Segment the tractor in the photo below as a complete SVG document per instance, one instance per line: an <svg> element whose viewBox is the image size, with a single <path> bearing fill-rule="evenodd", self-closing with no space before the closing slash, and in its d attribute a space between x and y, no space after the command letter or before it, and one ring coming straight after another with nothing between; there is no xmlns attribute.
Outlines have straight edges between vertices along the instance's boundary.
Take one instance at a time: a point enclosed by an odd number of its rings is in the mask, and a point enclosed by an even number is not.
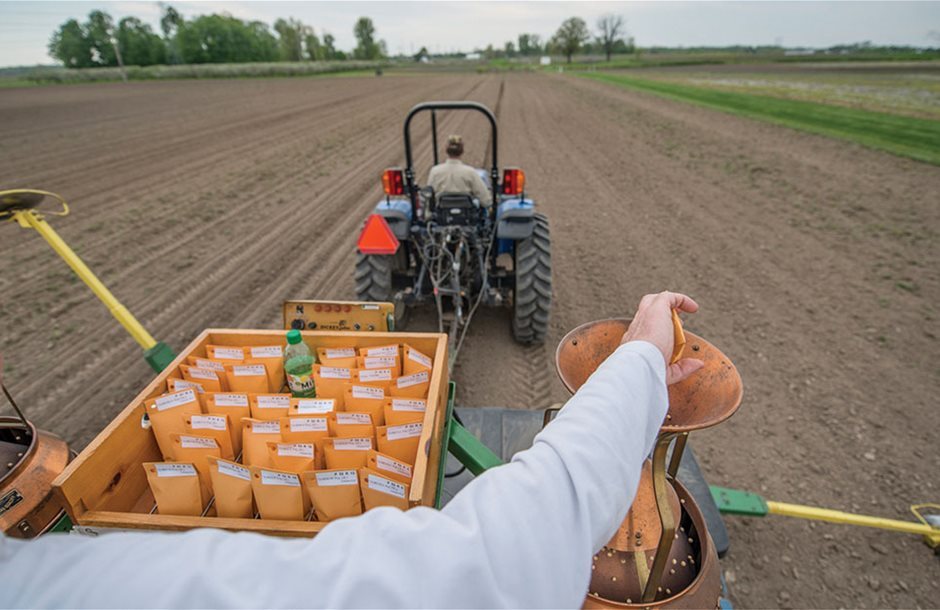
<svg viewBox="0 0 940 610"><path fill-rule="evenodd" d="M534 201L526 196L525 173L519 168L505 167L501 175L498 163L497 119L483 104L463 101L424 102L413 107L404 120L405 167L384 170L382 179L385 195L376 205L359 238L355 274L355 288L359 301L394 302L397 327L406 324L408 309L432 300L437 308L440 332L448 332L451 350L455 352L478 305L512 308L511 326L514 339L523 344L539 344L545 341L551 305L551 248L548 219L536 211ZM492 205L488 207L465 193L435 193L430 186L421 186L416 178L410 125L417 115L430 111L434 164L438 165L437 111L471 111L483 114L490 124L491 168L477 170L491 191Z"/></svg>

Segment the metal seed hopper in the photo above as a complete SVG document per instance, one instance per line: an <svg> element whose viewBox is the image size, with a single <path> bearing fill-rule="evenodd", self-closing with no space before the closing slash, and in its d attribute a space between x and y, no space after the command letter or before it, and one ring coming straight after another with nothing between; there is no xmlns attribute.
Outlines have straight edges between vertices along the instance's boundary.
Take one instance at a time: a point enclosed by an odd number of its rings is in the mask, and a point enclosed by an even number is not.
<svg viewBox="0 0 940 610"><path fill-rule="evenodd" d="M669 408L651 459L646 463L634 503L614 537L594 558L591 582L585 604L586 608L639 607L701 608L718 606L721 588L717 554L695 498L675 479L689 432L718 424L733 415L741 403L742 383L736 368L720 350L700 337L687 332L684 345L681 340L676 342L681 351L674 360L683 357L696 358L705 361L705 367L685 380L669 387ZM618 346L630 323L629 319L611 319L588 323L573 330L560 342L556 354L556 366L562 382L573 394ZM673 444L672 456L667 466L667 452ZM681 327L677 324L677 335L681 337Z"/></svg>

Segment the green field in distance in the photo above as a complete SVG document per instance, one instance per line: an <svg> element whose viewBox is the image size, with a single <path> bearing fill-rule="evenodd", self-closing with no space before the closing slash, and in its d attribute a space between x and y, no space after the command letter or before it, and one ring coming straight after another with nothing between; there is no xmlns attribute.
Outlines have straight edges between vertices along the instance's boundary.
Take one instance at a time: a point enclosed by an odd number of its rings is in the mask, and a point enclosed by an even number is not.
<svg viewBox="0 0 940 610"><path fill-rule="evenodd" d="M587 72L578 75L622 87L646 92L681 101L693 103L729 113L774 123L805 131L848 140L870 147L933 164L940 165L940 121L823 103L708 88L608 72Z"/></svg>

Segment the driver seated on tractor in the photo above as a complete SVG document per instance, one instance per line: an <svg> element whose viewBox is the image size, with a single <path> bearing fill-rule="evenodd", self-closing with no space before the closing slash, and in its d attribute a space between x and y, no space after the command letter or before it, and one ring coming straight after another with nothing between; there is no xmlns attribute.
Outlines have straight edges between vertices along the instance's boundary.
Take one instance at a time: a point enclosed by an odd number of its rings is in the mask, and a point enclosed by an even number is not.
<svg viewBox="0 0 940 610"><path fill-rule="evenodd" d="M465 164L461 160L464 150L463 138L458 135L451 135L448 139L446 151L448 157L446 161L431 168L427 182L437 196L442 193L458 193L471 195L475 199L484 207L489 207L492 202L492 196L484 181L475 169Z"/></svg>

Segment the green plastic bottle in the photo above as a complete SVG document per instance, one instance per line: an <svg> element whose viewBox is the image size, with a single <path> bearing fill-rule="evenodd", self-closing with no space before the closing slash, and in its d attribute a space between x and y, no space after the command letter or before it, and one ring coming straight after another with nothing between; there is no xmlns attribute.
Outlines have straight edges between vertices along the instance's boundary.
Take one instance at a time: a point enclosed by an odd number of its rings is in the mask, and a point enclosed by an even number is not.
<svg viewBox="0 0 940 610"><path fill-rule="evenodd" d="M295 328L287 332L287 344L284 354L284 366L289 387L293 396L300 398L311 398L317 396L312 371L312 366L316 360L308 347L303 341L300 331Z"/></svg>

